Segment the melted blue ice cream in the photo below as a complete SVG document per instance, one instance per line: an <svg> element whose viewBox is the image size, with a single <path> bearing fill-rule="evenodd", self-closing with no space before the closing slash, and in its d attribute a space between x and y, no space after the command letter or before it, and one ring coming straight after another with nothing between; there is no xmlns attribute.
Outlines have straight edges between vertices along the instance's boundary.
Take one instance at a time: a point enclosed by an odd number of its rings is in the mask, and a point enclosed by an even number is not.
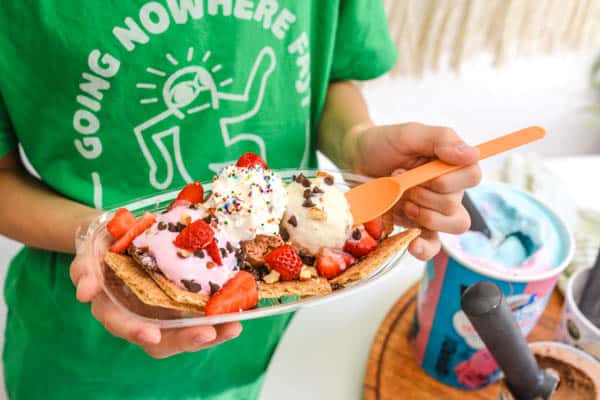
<svg viewBox="0 0 600 400"><path fill-rule="evenodd" d="M521 265L530 257L538 251L543 245L541 227L539 222L523 213L516 207L509 203L497 193L491 192L485 192L474 195L474 201L483 218L486 222L491 232L491 239L479 232L470 231L460 236L460 244L463 250L472 257L489 261L505 267L512 267Z"/></svg>

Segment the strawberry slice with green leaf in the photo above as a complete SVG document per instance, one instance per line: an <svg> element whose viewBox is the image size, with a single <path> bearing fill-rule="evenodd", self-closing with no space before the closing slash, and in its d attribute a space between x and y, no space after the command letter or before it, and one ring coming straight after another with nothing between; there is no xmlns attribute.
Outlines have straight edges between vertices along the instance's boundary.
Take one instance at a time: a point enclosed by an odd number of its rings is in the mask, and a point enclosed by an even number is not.
<svg viewBox="0 0 600 400"><path fill-rule="evenodd" d="M114 243L113 243L109 250L116 253L121 253L125 251L131 244L135 239L138 236L151 227L155 222L156 218L152 213L145 212L125 234Z"/></svg>
<svg viewBox="0 0 600 400"><path fill-rule="evenodd" d="M301 259L297 254L293 247L289 245L283 245L269 252L265 257L265 261L268 266L279 273L282 280L292 280L298 277L302 268L303 263Z"/></svg>
<svg viewBox="0 0 600 400"><path fill-rule="evenodd" d="M231 279L218 291L210 297L205 308L205 315L209 316L214 315L238 312L252 308L258 303L259 299L256 280L253 275L245 271L240 271Z"/></svg>
<svg viewBox="0 0 600 400"><path fill-rule="evenodd" d="M243 167L247 168L259 166L264 169L268 169L266 162L258 155L254 153L249 152L243 154L238 160L236 164L237 167Z"/></svg>
<svg viewBox="0 0 600 400"><path fill-rule="evenodd" d="M136 219L133 213L128 210L124 208L119 208L116 212L114 216L107 224L107 229L110 234L114 239L118 239L125 235L130 228L136 223Z"/></svg>

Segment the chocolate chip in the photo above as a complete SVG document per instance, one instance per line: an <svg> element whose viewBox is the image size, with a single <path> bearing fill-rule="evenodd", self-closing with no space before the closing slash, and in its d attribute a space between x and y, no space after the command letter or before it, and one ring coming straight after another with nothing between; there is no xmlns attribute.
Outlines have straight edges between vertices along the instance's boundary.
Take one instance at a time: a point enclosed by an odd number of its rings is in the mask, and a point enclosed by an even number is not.
<svg viewBox="0 0 600 400"><path fill-rule="evenodd" d="M292 175L292 181L297 182L297 176L296 175Z"/></svg>
<svg viewBox="0 0 600 400"><path fill-rule="evenodd" d="M285 228L281 226L279 230L280 235L281 237L284 241L288 241L290 238L289 232Z"/></svg>
<svg viewBox="0 0 600 400"><path fill-rule="evenodd" d="M199 249L194 252L194 256L198 257L199 258L204 258L205 256L205 254L203 250L201 249Z"/></svg>
<svg viewBox="0 0 600 400"><path fill-rule="evenodd" d="M300 254L300 257L304 265L312 266L315 264L316 258L313 256L308 255L304 255Z"/></svg>
<svg viewBox="0 0 600 400"><path fill-rule="evenodd" d="M312 195L312 191L309 189L305 189L303 193L303 197L306 199L309 199Z"/></svg>
<svg viewBox="0 0 600 400"><path fill-rule="evenodd" d="M193 210L197 209L196 205L195 204L191 204L188 206L190 209L195 209Z"/></svg>
<svg viewBox="0 0 600 400"><path fill-rule="evenodd" d="M177 225L170 222L168 224L168 231L173 232L177 232Z"/></svg>
<svg viewBox="0 0 600 400"><path fill-rule="evenodd" d="M233 253L234 252L234 248L232 244L228 241L226 244L226 248L229 253Z"/></svg>
<svg viewBox="0 0 600 400"><path fill-rule="evenodd" d="M315 204L311 201L310 197L309 199L305 199L305 200L302 205L303 207L310 208L315 206Z"/></svg>
<svg viewBox="0 0 600 400"><path fill-rule="evenodd" d="M210 294L212 295L219 291L221 287L217 284L212 282L213 281L209 281L210 289Z"/></svg>
<svg viewBox="0 0 600 400"><path fill-rule="evenodd" d="M259 277L259 279L264 279L262 278L270 273L270 272L267 267L263 265L264 266L260 266L256 269L258 273Z"/></svg>
<svg viewBox="0 0 600 400"><path fill-rule="evenodd" d="M304 180L301 182L302 186L306 187L307 188L311 186L311 183L309 179L305 177L304 176Z"/></svg>
<svg viewBox="0 0 600 400"><path fill-rule="evenodd" d="M182 279L181 282L185 287L188 291L195 293L199 292L202 288L200 283L195 282L191 280Z"/></svg>
<svg viewBox="0 0 600 400"><path fill-rule="evenodd" d="M360 230L358 229L354 229L352 232L352 238L355 240L360 240L362 236Z"/></svg>
<svg viewBox="0 0 600 400"><path fill-rule="evenodd" d="M324 193L324 191L317 186L314 186L312 192L315 194Z"/></svg>
<svg viewBox="0 0 600 400"><path fill-rule="evenodd" d="M162 230L161 231L166 229L167 228L167 224L163 221L159 222L157 226L158 230Z"/></svg>
<svg viewBox="0 0 600 400"><path fill-rule="evenodd" d="M176 226L176 230L177 232L181 232L186 226L186 225L180 222L178 222Z"/></svg>
<svg viewBox="0 0 600 400"><path fill-rule="evenodd" d="M297 227L298 223L297 219L295 215L292 215L288 220L287 222L294 227Z"/></svg>
<svg viewBox="0 0 600 400"><path fill-rule="evenodd" d="M227 256L228 252L227 251L225 248L219 248L222 258L228 257Z"/></svg>
<svg viewBox="0 0 600 400"><path fill-rule="evenodd" d="M211 215L209 215L205 217L204 216L203 220L205 223L210 224L213 218L213 216Z"/></svg>
<svg viewBox="0 0 600 400"><path fill-rule="evenodd" d="M328 185L333 185L334 181L334 178L332 176L328 176L324 178L324 182Z"/></svg>

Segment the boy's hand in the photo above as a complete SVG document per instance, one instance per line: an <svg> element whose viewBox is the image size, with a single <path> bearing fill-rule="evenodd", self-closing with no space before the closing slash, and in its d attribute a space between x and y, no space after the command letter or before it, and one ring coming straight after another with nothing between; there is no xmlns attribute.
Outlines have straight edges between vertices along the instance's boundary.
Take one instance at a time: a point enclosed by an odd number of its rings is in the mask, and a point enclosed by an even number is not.
<svg viewBox="0 0 600 400"><path fill-rule="evenodd" d="M70 275L77 292L77 299L82 302L91 302L91 311L94 317L112 334L140 346L151 356L155 358L165 358L183 352L193 352L217 345L237 337L242 332L242 325L238 322L229 323L213 326L201 326L171 329L161 329L152 324L138 319L129 315L110 300L103 291L97 277L92 270L93 264L102 262L95 256L86 251L76 256L70 267Z"/></svg>
<svg viewBox="0 0 600 400"><path fill-rule="evenodd" d="M477 149L465 144L455 132L449 128L430 126L413 123L392 126L369 126L356 129L348 134L346 148L353 160L353 169L362 174L373 176L382 176L399 173L417 166L436 158L451 164L466 166L466 168L450 173L407 191L394 209L395 222L403 226L419 226L423 231L422 235L410 244L409 251L419 259L426 260L434 256L440 248L437 231L459 234L467 230L470 225L470 218L461 203L464 189L475 186L480 182L481 172L478 164L479 154Z"/></svg>

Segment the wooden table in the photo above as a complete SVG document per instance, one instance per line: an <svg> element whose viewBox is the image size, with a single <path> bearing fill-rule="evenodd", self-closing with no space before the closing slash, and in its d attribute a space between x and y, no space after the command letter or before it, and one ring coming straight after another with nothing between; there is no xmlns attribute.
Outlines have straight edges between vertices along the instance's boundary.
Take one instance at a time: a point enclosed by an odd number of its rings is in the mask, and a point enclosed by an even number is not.
<svg viewBox="0 0 600 400"><path fill-rule="evenodd" d="M436 399L460 400L473 399L497 399L499 392L499 384L491 385L482 390L474 391L466 391L453 388L437 381L425 373L415 361L409 343L408 339L416 304L416 298L418 285L415 285L402 296L388 314L377 332L370 352L364 386L364 399L369 400L376 400L417 399L421 400ZM553 340L562 308L562 295L555 291L549 301L546 309L535 328L528 337L529 341Z"/></svg>

